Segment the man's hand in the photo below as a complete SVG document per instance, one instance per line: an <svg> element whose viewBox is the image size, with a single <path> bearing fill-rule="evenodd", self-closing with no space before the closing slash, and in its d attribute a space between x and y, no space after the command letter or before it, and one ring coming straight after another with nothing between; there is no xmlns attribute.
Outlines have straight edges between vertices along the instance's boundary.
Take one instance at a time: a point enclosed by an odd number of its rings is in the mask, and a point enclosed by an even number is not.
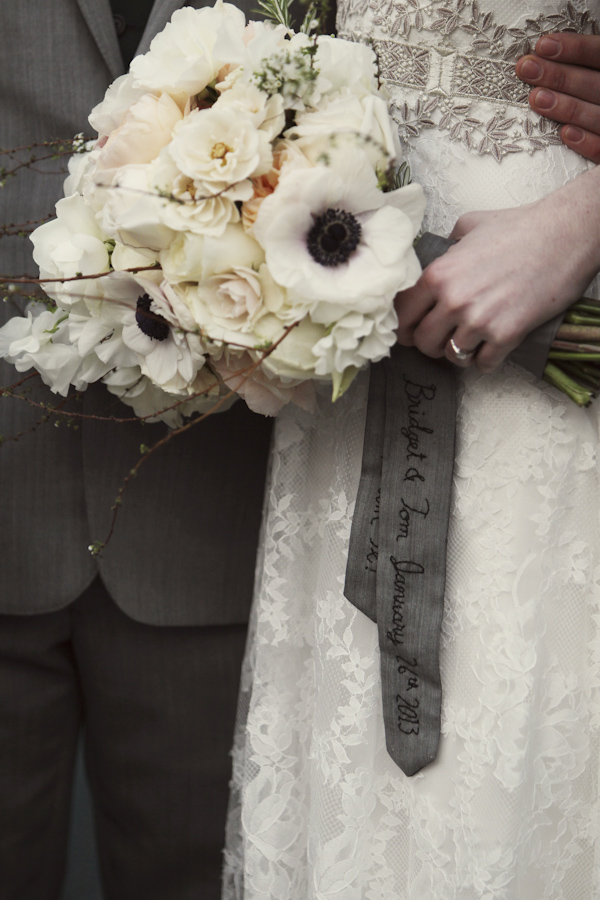
<svg viewBox="0 0 600 900"><path fill-rule="evenodd" d="M596 163L600 163L600 36L565 33L542 36L536 44L535 53L522 57L516 65L516 74L522 81L535 86L529 96L530 107L537 113L565 125L560 131L561 140L573 150Z"/></svg>

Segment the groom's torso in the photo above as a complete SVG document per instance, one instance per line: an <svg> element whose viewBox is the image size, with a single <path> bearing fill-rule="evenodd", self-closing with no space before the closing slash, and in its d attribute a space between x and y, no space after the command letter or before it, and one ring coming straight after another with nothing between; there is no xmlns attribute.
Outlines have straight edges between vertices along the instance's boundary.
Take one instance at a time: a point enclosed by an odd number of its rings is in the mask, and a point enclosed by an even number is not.
<svg viewBox="0 0 600 900"><path fill-rule="evenodd" d="M0 507L0 612L31 613L57 609L73 601L96 574L97 566L114 600L134 618L155 624L199 624L244 621L249 605L270 428L269 422L248 412L241 404L193 428L150 458L126 491L113 536L98 564L86 550L91 541L105 538L112 518L111 507L122 480L139 457L140 444L151 445L165 433L163 425L116 425L91 419L75 420L72 426L44 424L34 430L44 411L6 397L0 399ZM90 131L86 115L102 97L109 82L125 71L109 0L30 0L22 4L3 5L0 15L0 40L4 62L0 74L0 144L4 149ZM46 173L52 161L22 171L8 180L0 198L2 224L34 221L48 214L61 193L63 175ZM16 236L0 239L0 273L34 273L28 242ZM125 407L110 401L101 385L89 390L78 407L86 416L127 414ZM181 3L175 0L155 0L139 47L143 51ZM1 363L1 384L13 384L19 377L13 368ZM44 401L58 399L37 387L29 397ZM5 302L0 312L2 322L16 311Z"/></svg>

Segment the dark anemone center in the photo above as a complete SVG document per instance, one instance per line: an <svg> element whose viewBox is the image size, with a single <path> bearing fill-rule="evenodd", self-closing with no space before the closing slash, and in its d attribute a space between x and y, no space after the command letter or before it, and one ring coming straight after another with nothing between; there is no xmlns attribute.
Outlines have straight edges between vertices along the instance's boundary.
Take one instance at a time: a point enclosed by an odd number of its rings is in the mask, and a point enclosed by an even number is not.
<svg viewBox="0 0 600 900"><path fill-rule="evenodd" d="M135 318L138 326L143 333L149 337L158 341L162 341L168 338L170 333L170 328L168 322L160 315L151 310L151 306L152 300L148 294L144 294L138 298L136 308Z"/></svg>
<svg viewBox="0 0 600 900"><path fill-rule="evenodd" d="M317 217L307 236L307 247L312 257L323 266L337 266L347 261L355 250L359 243L362 231L361 226L355 216L345 210L329 208L324 213Z"/></svg>

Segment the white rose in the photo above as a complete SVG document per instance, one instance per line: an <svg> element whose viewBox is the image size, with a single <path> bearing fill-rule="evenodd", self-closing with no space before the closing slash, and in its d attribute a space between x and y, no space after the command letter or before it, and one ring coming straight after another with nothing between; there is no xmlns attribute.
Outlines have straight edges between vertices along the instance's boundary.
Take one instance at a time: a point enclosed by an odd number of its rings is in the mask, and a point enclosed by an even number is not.
<svg viewBox="0 0 600 900"><path fill-rule="evenodd" d="M164 208L170 201L161 197L156 188L155 164L125 166L119 169L109 185L91 190L91 198L98 210L98 217L105 232L120 243L135 248L149 249L157 252L168 246L174 236L174 232L164 223Z"/></svg>
<svg viewBox="0 0 600 900"><path fill-rule="evenodd" d="M355 94L362 96L377 93L377 68L376 57L372 49L366 45L329 36L323 35L318 38L315 66L319 69L322 80L327 81L329 91L333 93L348 88Z"/></svg>
<svg viewBox="0 0 600 900"><path fill-rule="evenodd" d="M284 26L262 21L249 21L245 28L242 37L242 43L233 42L224 34L219 35L215 44L215 52L221 58L240 67L242 72L238 72L232 77L236 78L242 75L247 80L264 60L274 56L288 43L289 30ZM227 78L233 74L228 72ZM221 83L217 86L221 90Z"/></svg>
<svg viewBox="0 0 600 900"><path fill-rule="evenodd" d="M237 265L245 267L257 268L264 260L264 252L258 243L245 233L242 225L228 225L220 236L214 237L186 232L180 233L166 250L160 253L160 262L166 278L169 282L190 281L197 281L226 271Z"/></svg>
<svg viewBox="0 0 600 900"><path fill-rule="evenodd" d="M97 158L100 151L96 149L96 142L88 142L85 152L80 152L72 154L68 162L68 168L69 174L65 180L63 186L64 196L68 197L75 193L83 193L83 185L89 177L89 173L95 168Z"/></svg>
<svg viewBox="0 0 600 900"><path fill-rule="evenodd" d="M198 193L207 196L228 192L232 199L249 199L253 192L249 179L254 175L261 175L269 171L272 164L272 152L268 133L255 128L251 116L239 109L226 106L219 108L216 103L212 109L194 111L176 127L168 152L181 173L193 181Z"/></svg>
<svg viewBox="0 0 600 900"><path fill-rule="evenodd" d="M131 72L135 85L154 91L166 92L175 95L192 96L201 92L216 76L226 57L220 59L212 52L220 35L226 35L224 46L234 52L241 53L245 20L244 14L235 6L217 1L214 7L205 7L199 10L187 6L175 11L170 22L153 40L147 53L137 57L131 62Z"/></svg>
<svg viewBox="0 0 600 900"><path fill-rule="evenodd" d="M158 254L152 251L143 248L135 249L116 242L111 257L111 262L112 268L116 271L121 271L136 268L144 268L155 265L158 259ZM162 280L161 272L158 268L156 272L152 271L145 271L142 273L145 278L150 278L154 280L158 278Z"/></svg>
<svg viewBox="0 0 600 900"><path fill-rule="evenodd" d="M243 266L236 266L220 275L215 275L188 289L183 296L192 316L201 328L203 333L213 340L238 343L243 334L242 343L251 348L262 342L258 320L263 316L279 310L285 301L285 292L274 283L266 266L262 265L258 270Z"/></svg>
<svg viewBox="0 0 600 900"><path fill-rule="evenodd" d="M262 365L266 371L281 377L302 380L315 377L317 358L314 353L314 346L327 335L327 330L325 326L314 323L307 315L299 324L290 330L271 353L263 359ZM257 323L254 334L264 343L276 343L285 331L278 316L270 314L261 318Z"/></svg>
<svg viewBox="0 0 600 900"><path fill-rule="evenodd" d="M411 286L418 279L420 267L412 246L425 209L423 190L416 183L387 194L378 190L376 176L365 154L351 147L336 155L331 166L320 165L306 170L283 170L276 190L264 200L259 210L254 228L254 234L265 250L267 264L275 280L292 292L296 303L307 302L314 321L331 323L351 310L369 314L387 304L387 295Z"/></svg>
<svg viewBox="0 0 600 900"><path fill-rule="evenodd" d="M213 109L221 109L227 107L236 109L249 116L255 128L262 130L267 134L269 141L273 141L283 130L285 126L285 115L283 98L278 93L270 97L253 84L238 81L228 90L224 91L214 105Z"/></svg>
<svg viewBox="0 0 600 900"><path fill-rule="evenodd" d="M58 201L56 208L57 218L43 224L33 231L31 238L34 247L33 257L40 269L40 278L67 279L82 275L95 275L110 271L110 263L106 236L98 226L92 211L78 193ZM63 306L67 307L82 296L98 293L97 281L93 279L46 283L45 292Z"/></svg>
<svg viewBox="0 0 600 900"><path fill-rule="evenodd" d="M211 363L223 380L227 390L235 390L253 412L267 416L275 416L285 404L292 402L310 412L314 412L316 400L314 386L310 380L302 381L295 379L282 378L268 371L261 365L253 369L256 362L249 353L229 350L224 353L220 359Z"/></svg>
<svg viewBox="0 0 600 900"><path fill-rule="evenodd" d="M115 169L125 165L149 163L157 157L162 148L170 142L175 125L182 119L182 113L178 106L169 95L163 94L158 97L146 93L127 112L122 123L110 134L107 141L98 153L97 164L98 169Z"/></svg>
<svg viewBox="0 0 600 900"><path fill-rule="evenodd" d="M122 124L128 111L148 90L144 87L135 86L134 77L130 72L119 77L108 87L104 99L91 110L89 121L92 127L101 136L107 136Z"/></svg>
<svg viewBox="0 0 600 900"><path fill-rule="evenodd" d="M401 150L396 126L389 115L386 103L381 97L369 94L359 97L348 90L342 92L320 106L318 110L299 113L295 126L286 133L287 138L297 139L297 144L314 166L322 159L334 159L336 154L353 145L364 151L374 167L384 169L401 158Z"/></svg>

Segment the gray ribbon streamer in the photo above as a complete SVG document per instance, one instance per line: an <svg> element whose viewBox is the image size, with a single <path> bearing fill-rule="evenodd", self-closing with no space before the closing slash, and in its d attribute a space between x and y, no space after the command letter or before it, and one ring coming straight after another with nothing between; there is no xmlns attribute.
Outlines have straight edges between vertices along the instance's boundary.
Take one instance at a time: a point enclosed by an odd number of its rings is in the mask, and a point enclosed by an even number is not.
<svg viewBox="0 0 600 900"><path fill-rule="evenodd" d="M441 704L439 665L439 640L443 610L445 575L445 538L447 534L451 492L456 410L454 369L447 361L427 358L415 350L396 347L390 358L371 368L368 409L363 456L363 464L352 529L344 593L350 601L378 624L386 746L390 755L406 775L413 775L435 758L439 741Z"/></svg>
<svg viewBox="0 0 600 900"><path fill-rule="evenodd" d="M381 660L383 712L388 753L405 773L411 776L435 759L440 737L441 691L439 668L439 642L443 610L447 539L453 469L456 409L454 367L445 360L433 360L412 349L396 347L389 358L371 367L362 468L351 533L344 591L346 598L378 625ZM510 358L541 378L552 342L562 320L562 314L533 331ZM416 248L423 269L455 242L425 232Z"/></svg>

